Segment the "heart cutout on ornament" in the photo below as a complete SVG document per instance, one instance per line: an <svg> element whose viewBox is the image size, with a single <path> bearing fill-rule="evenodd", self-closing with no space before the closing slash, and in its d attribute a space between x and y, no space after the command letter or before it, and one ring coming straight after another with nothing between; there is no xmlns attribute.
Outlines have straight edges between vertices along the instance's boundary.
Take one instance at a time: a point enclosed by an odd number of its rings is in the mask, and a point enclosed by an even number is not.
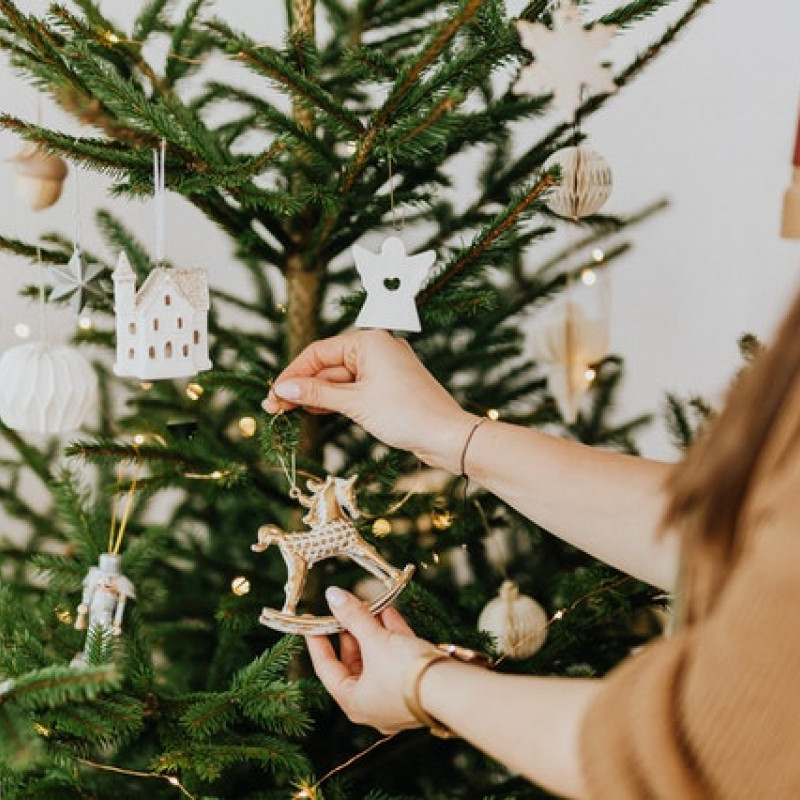
<svg viewBox="0 0 800 800"><path fill-rule="evenodd" d="M386 289L391 292L397 291L400 287L401 283L400 278L395 277L393 278L388 278L384 279L383 284Z"/></svg>

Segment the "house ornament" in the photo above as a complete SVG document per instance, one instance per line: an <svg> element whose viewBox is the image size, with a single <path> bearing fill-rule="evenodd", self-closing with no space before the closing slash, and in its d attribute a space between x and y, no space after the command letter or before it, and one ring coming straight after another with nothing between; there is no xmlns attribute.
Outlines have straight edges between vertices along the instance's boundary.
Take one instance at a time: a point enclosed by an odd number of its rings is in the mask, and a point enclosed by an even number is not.
<svg viewBox="0 0 800 800"><path fill-rule="evenodd" d="M208 355L208 312L210 306L206 272L199 268L186 269L154 267L137 292L135 274L126 253L122 251L113 275L116 322L116 360L113 368L116 375L144 380L168 379L189 377L213 367Z"/></svg>

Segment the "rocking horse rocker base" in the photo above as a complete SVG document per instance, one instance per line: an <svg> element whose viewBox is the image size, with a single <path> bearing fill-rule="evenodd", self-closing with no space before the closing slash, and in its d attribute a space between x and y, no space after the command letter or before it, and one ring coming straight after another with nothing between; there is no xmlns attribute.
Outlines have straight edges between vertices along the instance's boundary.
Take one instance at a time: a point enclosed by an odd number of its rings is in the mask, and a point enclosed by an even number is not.
<svg viewBox="0 0 800 800"><path fill-rule="evenodd" d="M387 587L385 592L368 606L374 615L392 603L411 579L415 567L408 565L401 571L385 560L374 547L362 538L353 522L360 514L355 498L354 485L357 475L347 479L329 476L324 481L312 480L306 481L312 495L306 496L294 486L289 495L309 511L302 519L310 530L288 532L273 524L262 525L258 532L258 541L250 547L254 552L263 552L273 545L277 546L287 566L287 581L285 587L285 602L281 611L265 606L259 619L260 624L285 633L323 635L344 630L334 616L296 615L296 611L309 570L318 562L333 557L345 557L351 559L373 575Z"/></svg>
<svg viewBox="0 0 800 800"><path fill-rule="evenodd" d="M264 607L259 618L260 623L274 630L290 634L305 635L327 635L340 632L344 629L334 616L299 615L270 608ZM392 604L408 583L414 572L414 565L407 565L389 589L369 604L370 613L377 614Z"/></svg>

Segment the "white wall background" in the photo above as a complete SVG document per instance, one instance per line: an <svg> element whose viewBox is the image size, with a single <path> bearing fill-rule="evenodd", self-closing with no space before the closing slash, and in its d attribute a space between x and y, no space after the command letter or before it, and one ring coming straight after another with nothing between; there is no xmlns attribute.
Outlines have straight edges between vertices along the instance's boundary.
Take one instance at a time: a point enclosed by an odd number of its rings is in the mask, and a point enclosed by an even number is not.
<svg viewBox="0 0 800 800"><path fill-rule="evenodd" d="M799 281L800 243L781 240L778 235L782 193L788 182L800 91L800 3L792 0L755 4L747 0L717 0L647 71L586 125L592 146L606 156L614 171L615 189L607 211L630 212L663 195L671 200L671 208L634 231L635 249L613 271L612 350L626 358L627 376L619 411L625 415L658 409L666 391L697 392L714 400L740 363L735 341L744 331L768 338ZM225 280L226 240L180 200L170 200L167 254L178 263L207 267L213 284ZM0 233L30 240L43 231L59 230L70 236L73 230L75 173L69 179L63 198L55 208L36 213L29 211L14 195L12 166L0 163ZM20 285L37 280L36 270L20 260L0 254L0 352L18 341L13 326L24 320L37 332L37 306L16 297ZM255 4L220 0L214 10L259 41L278 41L283 27L283 3L275 0ZM152 241L152 209L148 203L125 205L107 200L104 180L82 172L80 179L82 215L87 221L94 206L116 206L146 241ZM37 115L37 95L0 62L0 109L30 119ZM678 2L642 29L619 36L608 56L619 66L644 46L650 35L686 5ZM672 457L662 427L656 426L643 440L645 454ZM64 337L75 321L71 313L48 313L54 338ZM77 134L75 125L45 103L42 109L43 121ZM13 155L21 145L12 135L0 132L0 159ZM88 222L83 225L85 248L100 247ZM19 0L24 11L41 12L46 0ZM113 17L132 15L110 0L104 10ZM592 18L613 3L604 0L593 5Z"/></svg>

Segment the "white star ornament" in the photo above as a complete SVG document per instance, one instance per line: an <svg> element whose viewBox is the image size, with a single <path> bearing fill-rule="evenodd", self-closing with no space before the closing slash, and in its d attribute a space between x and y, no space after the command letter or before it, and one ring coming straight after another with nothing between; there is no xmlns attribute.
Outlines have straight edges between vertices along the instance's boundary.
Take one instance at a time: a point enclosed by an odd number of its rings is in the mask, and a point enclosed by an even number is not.
<svg viewBox="0 0 800 800"><path fill-rule="evenodd" d="M582 101L582 93L584 89L597 93L613 93L617 89L610 70L599 62L599 53L607 47L617 30L617 26L597 24L585 29L579 8L570 0L553 11L553 30L542 24L518 20L516 23L523 47L534 56L534 63L523 68L513 90L519 94L539 95L552 93L554 104L571 120Z"/></svg>

